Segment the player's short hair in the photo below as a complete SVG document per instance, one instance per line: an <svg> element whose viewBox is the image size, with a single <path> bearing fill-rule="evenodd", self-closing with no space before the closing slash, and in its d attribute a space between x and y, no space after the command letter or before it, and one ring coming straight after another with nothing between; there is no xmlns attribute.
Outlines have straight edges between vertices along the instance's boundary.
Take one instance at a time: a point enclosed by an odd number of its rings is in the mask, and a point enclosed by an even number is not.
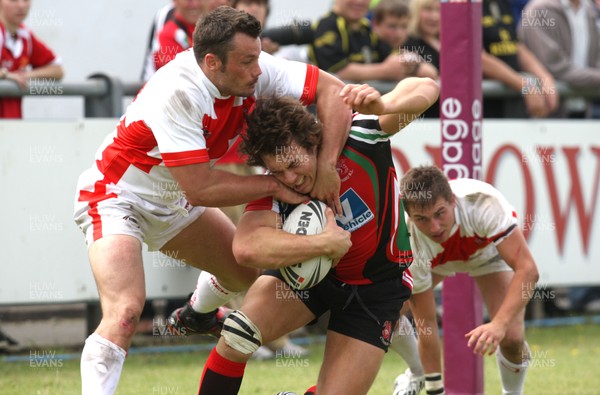
<svg viewBox="0 0 600 395"><path fill-rule="evenodd" d="M373 23L381 23L386 16L390 16L398 18L409 17L409 9L407 3L403 0L381 0L373 9Z"/></svg>
<svg viewBox="0 0 600 395"><path fill-rule="evenodd" d="M247 117L247 129L242 135L242 142L240 146L240 152L247 156L247 164L254 166L265 166L262 156L275 155L285 147L289 147L293 142L310 152L314 148L318 151L321 141L322 124L317 121L314 115L307 110L297 99L290 97L281 97L270 96L257 98L254 110Z"/></svg>
<svg viewBox="0 0 600 395"><path fill-rule="evenodd" d="M438 200L441 197L448 202L452 202L453 198L453 194L447 177L438 167L432 166L418 166L410 169L402 178L400 182L400 190L402 199L406 212L410 215L412 209L427 209L434 205Z"/></svg>
<svg viewBox="0 0 600 395"><path fill-rule="evenodd" d="M206 54L211 53L219 57L225 65L227 62L227 53L232 50L233 44L233 38L236 33L242 33L254 38L258 38L261 32L261 24L255 17L245 12L237 10L228 6L221 6L200 19L197 24L193 36L193 47L195 58L198 63L202 62Z"/></svg>

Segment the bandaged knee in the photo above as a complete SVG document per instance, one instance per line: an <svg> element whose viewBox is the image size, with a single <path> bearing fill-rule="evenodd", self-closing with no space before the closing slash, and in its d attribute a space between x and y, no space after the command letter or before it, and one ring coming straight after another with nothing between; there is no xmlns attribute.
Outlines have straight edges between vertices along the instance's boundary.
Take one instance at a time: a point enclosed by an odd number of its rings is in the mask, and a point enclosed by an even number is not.
<svg viewBox="0 0 600 395"><path fill-rule="evenodd" d="M245 314L237 310L229 314L229 315L224 322L221 334L228 346L244 354L253 354L262 344L262 336L260 331L256 326Z"/></svg>

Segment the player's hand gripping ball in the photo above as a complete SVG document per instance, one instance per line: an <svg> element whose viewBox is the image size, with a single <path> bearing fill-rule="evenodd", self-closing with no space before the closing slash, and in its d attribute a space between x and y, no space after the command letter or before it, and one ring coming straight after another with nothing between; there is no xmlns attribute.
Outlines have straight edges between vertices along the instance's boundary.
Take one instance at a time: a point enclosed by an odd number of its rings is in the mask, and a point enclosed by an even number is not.
<svg viewBox="0 0 600 395"><path fill-rule="evenodd" d="M300 235L316 235L322 233L327 221L325 211L327 206L323 202L316 200L311 200L297 206L288 216L283 223L283 230L289 233ZM290 266L283 267L280 270L285 280L292 288L301 290L310 288L322 281L332 267L332 260L326 256L318 256Z"/></svg>

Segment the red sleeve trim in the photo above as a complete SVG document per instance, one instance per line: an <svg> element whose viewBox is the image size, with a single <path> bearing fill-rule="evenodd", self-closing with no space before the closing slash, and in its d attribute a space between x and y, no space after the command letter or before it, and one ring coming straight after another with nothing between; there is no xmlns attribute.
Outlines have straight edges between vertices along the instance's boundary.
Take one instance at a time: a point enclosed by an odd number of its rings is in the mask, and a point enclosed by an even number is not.
<svg viewBox="0 0 600 395"><path fill-rule="evenodd" d="M305 105L309 105L313 103L316 97L316 91L318 83L319 74L320 70L316 66L312 65L307 65L305 81L303 92L300 101Z"/></svg>
<svg viewBox="0 0 600 395"><path fill-rule="evenodd" d="M205 163L210 160L208 153L206 149L200 149L202 150L185 151L181 152L169 153L161 153L163 161L166 166L180 166L194 164Z"/></svg>
<svg viewBox="0 0 600 395"><path fill-rule="evenodd" d="M269 196L250 202L246 205L245 211L259 211L272 210L273 206L273 198Z"/></svg>

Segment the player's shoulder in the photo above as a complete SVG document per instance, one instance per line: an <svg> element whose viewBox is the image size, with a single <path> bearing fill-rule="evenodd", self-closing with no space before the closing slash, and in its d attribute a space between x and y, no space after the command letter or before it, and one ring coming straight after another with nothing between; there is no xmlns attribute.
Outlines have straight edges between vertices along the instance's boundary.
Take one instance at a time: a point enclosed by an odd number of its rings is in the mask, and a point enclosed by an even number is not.
<svg viewBox="0 0 600 395"><path fill-rule="evenodd" d="M299 79L304 80L309 68L316 69L314 66L301 62L282 58L271 55L265 52L261 52L258 61L262 72L259 78L259 82L256 93L259 95L263 92L260 90L269 85L278 85L281 89L281 85L287 86L296 85Z"/></svg>
<svg viewBox="0 0 600 395"><path fill-rule="evenodd" d="M155 112L162 112L174 110L188 116L199 111L204 113L212 111L213 101L213 96L218 93L218 89L211 84L196 62L191 49L180 53L170 62L156 71L138 94L132 105L144 108L144 112L154 113L152 116L159 115Z"/></svg>
<svg viewBox="0 0 600 395"><path fill-rule="evenodd" d="M275 72L279 72L286 71L291 67L299 67L306 68L308 65L304 63L275 56L272 55L263 51L259 55L258 61L263 74L275 71Z"/></svg>
<svg viewBox="0 0 600 395"><path fill-rule="evenodd" d="M390 135L382 130L379 120L379 116L375 115L367 115L359 113L353 113L350 131L350 139L372 145L389 141Z"/></svg>
<svg viewBox="0 0 600 395"><path fill-rule="evenodd" d="M463 197L469 195L477 193L494 195L495 196L499 195L500 193L495 187L490 184L480 180L468 178L459 178L457 179L453 179L449 181L450 186L455 196L459 197Z"/></svg>
<svg viewBox="0 0 600 395"><path fill-rule="evenodd" d="M452 180L449 182L455 198L455 200L460 212L467 216L476 218L482 213L512 213L514 210L502 193L490 184L480 180L463 178L461 179Z"/></svg>

